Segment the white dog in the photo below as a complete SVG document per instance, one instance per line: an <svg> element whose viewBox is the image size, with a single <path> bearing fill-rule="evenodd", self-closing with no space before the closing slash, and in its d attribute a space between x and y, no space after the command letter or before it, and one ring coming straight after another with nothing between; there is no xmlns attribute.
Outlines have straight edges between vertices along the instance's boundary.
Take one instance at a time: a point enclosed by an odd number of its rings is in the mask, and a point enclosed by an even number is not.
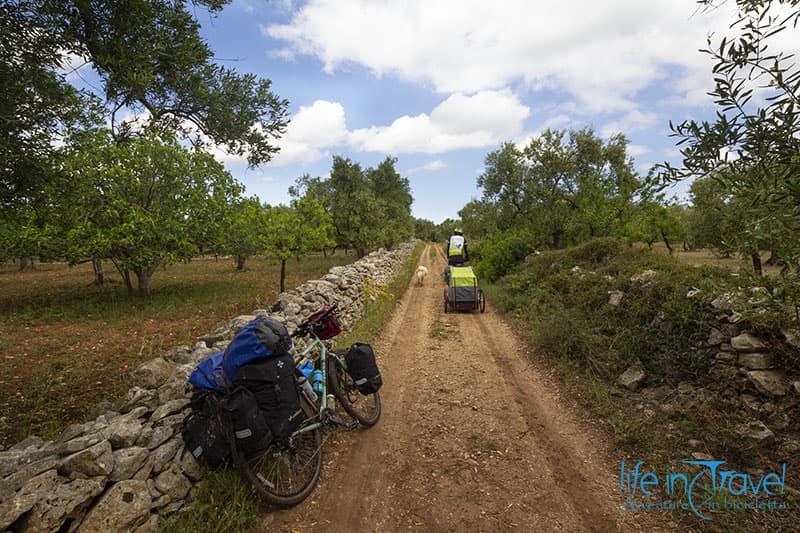
<svg viewBox="0 0 800 533"><path fill-rule="evenodd" d="M417 284L419 285L423 285L425 277L427 276L428 270L427 268L423 266L419 266L417 270L416 271Z"/></svg>

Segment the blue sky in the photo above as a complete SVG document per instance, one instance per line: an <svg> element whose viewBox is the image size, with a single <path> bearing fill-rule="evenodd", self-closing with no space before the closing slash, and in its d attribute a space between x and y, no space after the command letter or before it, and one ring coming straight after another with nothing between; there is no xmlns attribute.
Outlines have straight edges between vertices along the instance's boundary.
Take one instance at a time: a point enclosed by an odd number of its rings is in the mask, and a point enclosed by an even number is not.
<svg viewBox="0 0 800 533"><path fill-rule="evenodd" d="M376 0L236 0L215 18L200 13L203 34L221 62L272 80L275 93L289 100L293 120L280 144L282 151L273 162L250 170L242 159L215 152L249 192L270 203L288 202L287 188L303 173L327 177L333 155L343 155L370 167L389 155L398 157L398 170L411 181L414 215L436 221L455 216L464 203L481 194L475 183L486 154L507 140L522 144L546 128L594 128L603 138L620 131L628 137L636 168L644 175L653 163L669 160L677 163L677 151L668 131L668 121L709 117L716 110L706 92L712 85L709 59L700 52L710 31L724 32L731 20L732 1L709 13L697 11L695 0L619 0L612 2L565 0L442 1L434 0L380 1ZM674 190L685 198L685 183Z"/></svg>

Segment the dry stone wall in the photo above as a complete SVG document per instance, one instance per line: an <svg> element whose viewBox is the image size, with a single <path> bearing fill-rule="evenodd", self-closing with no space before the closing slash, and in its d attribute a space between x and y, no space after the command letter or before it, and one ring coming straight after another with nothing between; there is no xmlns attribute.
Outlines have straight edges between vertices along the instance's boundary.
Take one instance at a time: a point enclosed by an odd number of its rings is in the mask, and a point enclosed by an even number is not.
<svg viewBox="0 0 800 533"><path fill-rule="evenodd" d="M641 361L637 361L618 377L617 383L642 400L640 407L652 415L661 412L669 415L683 409L708 405L712 399L731 424L734 432L750 443L773 440L780 460L791 458L800 452L800 441L791 420L795 414L800 395L800 379L780 367L776 353L800 350L800 334L795 331L782 331L780 337L770 341L757 337L750 329L741 311L765 305L768 293L765 287L753 287L723 294L705 295L699 289L689 288L685 298L700 298L705 312L705 322L708 326L707 339L695 347L697 351L710 359L709 379L700 385L684 382L673 388L647 375ZM629 278L632 283L650 283L659 274L652 270L646 270ZM613 306L626 305L625 292L610 290L608 303ZM705 456L701 451L692 455L697 459Z"/></svg>
<svg viewBox="0 0 800 533"><path fill-rule="evenodd" d="M201 479L203 471L183 445L179 431L188 412L190 389L187 379L197 363L214 352L223 350L240 328L258 316L270 316L287 323L291 332L307 315L337 301L343 326L346 330L362 316L365 298L371 297L369 289L392 281L416 245L411 241L391 251L379 250L349 265L332 268L322 279L309 281L291 291L280 294L272 308L255 310L249 315L238 316L219 329L198 339L194 346L178 346L134 370L131 375L132 386L118 410L109 410L90 422L72 425L65 429L58 440L46 442L33 435L0 453L0 531L146 532L156 530L159 514L174 513L191 501L194 483Z"/></svg>

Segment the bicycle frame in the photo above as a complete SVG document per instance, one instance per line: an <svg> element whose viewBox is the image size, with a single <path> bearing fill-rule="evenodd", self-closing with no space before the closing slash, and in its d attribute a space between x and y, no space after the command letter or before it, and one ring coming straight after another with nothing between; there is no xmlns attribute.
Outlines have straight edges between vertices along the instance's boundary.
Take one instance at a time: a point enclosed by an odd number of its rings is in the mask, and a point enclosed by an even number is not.
<svg viewBox="0 0 800 533"><path fill-rule="evenodd" d="M319 360L323 379L322 392L319 398L319 409L316 416L319 420L310 424L305 425L293 433L291 437L323 427L322 421L325 412L329 409L327 405L328 387L327 370L327 356L329 353L344 364L339 355L334 352L329 352L327 345L313 334L311 334L312 341L309 344L298 356L294 357L295 363L305 358L312 362ZM308 357L316 349L318 352L315 357Z"/></svg>

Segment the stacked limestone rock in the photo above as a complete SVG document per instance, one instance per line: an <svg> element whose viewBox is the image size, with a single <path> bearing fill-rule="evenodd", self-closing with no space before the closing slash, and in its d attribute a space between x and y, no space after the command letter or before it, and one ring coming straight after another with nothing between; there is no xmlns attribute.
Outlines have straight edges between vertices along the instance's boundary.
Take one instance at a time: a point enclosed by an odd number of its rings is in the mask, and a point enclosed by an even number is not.
<svg viewBox="0 0 800 533"><path fill-rule="evenodd" d="M306 316L333 302L339 302L339 313L345 329L359 319L363 312L364 286L391 281L413 251L415 243L407 243L392 251L379 250L348 266L334 267L320 280L309 281L292 291L280 294L272 310L255 310L252 315L243 315L211 334L201 337L194 347L179 346L139 367L131 375L132 386L118 411L109 410L93 421L68 427L54 443L31 436L0 454L0 531L155 531L159 514L168 514L179 510L190 500L193 484L201 478L203 471L183 445L180 432L188 410L190 390L187 379L197 363L214 352L223 350L239 329L257 316L269 315L288 324L290 331Z"/></svg>
<svg viewBox="0 0 800 533"><path fill-rule="evenodd" d="M775 356L778 350L800 350L800 336L795 332L783 331L781 339L772 339L771 344L747 329L747 322L737 310L746 307L756 307L766 302L767 290L761 286L713 296L706 304L707 318L710 327L707 341L697 348L713 359L709 373L713 379L702 387L696 387L686 381L674 388L664 385L645 386L648 379L641 362L636 362L617 379L618 383L630 391L638 391L641 397L652 401L653 406L667 413L674 412L677 405L687 408L707 403L713 395L727 406L726 415L737 421L734 431L742 436L755 441L776 440L779 452L787 457L800 452L800 443L793 436L790 421L800 394L800 380L787 374L779 366ZM653 271L645 271L630 278L632 282L649 282L658 274ZM689 298L703 297L702 290L692 289L685 294ZM616 301L616 305L624 303L623 294Z"/></svg>

